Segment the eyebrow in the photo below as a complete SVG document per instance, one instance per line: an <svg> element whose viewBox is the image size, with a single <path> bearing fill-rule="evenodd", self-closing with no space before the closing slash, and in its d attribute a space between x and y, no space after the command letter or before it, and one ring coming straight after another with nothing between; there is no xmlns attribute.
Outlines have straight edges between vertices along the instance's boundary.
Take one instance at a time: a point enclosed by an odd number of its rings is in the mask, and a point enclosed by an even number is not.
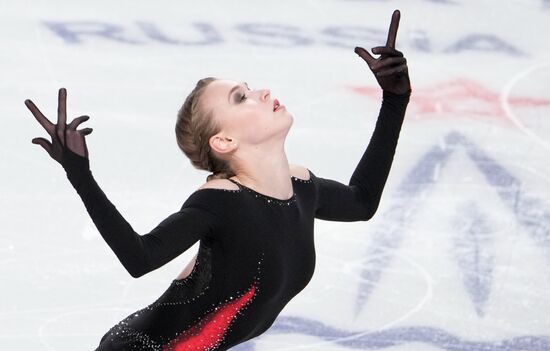
<svg viewBox="0 0 550 351"><path fill-rule="evenodd" d="M233 92L238 89L241 85L237 85L235 86L229 91L228 100L230 103L230 98ZM246 85L247 88L249 88L247 82L242 82L240 83Z"/></svg>

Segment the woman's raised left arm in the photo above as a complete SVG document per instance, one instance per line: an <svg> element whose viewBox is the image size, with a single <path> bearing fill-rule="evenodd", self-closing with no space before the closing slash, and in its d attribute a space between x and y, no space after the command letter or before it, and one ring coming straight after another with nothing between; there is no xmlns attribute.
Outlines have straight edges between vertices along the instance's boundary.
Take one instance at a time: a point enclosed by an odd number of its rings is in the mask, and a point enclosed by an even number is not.
<svg viewBox="0 0 550 351"><path fill-rule="evenodd" d="M398 10L393 13L386 46L372 48L374 53L382 55L376 60L364 48L356 47L355 52L367 62L383 91L383 101L372 137L360 161L352 175L348 186L330 179L313 176L317 189L318 198L315 218L338 221L350 221L367 220L371 218L377 210L381 197L393 160L401 128L411 93L411 89L406 60L400 51L395 50L395 42L400 14Z"/></svg>

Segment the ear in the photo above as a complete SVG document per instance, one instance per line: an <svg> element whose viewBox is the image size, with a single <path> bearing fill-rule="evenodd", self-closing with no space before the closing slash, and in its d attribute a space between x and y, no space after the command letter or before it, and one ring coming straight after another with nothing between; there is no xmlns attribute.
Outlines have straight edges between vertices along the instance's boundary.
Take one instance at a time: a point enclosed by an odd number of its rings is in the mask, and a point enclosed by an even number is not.
<svg viewBox="0 0 550 351"><path fill-rule="evenodd" d="M211 148L217 152L221 154L226 154L231 152L235 150L238 146L237 141L233 138L220 134L216 134L210 138L209 143Z"/></svg>

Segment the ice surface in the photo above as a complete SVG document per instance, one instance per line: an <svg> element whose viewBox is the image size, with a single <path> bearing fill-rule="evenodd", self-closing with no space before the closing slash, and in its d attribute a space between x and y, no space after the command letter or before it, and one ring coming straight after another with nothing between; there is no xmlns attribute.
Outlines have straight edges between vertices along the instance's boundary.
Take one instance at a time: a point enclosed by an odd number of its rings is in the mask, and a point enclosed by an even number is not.
<svg viewBox="0 0 550 351"><path fill-rule="evenodd" d="M537 0L481 1L437 0L382 1L338 0L324 1L89 1L0 1L0 95L2 178L0 184L0 217L3 233L0 237L0 350L93 350L107 329L131 312L153 302L196 253L198 244L165 266L138 279L131 278L101 238L62 169L31 138L47 135L22 104L29 97L51 118L55 115L57 88L67 87L69 116L91 115L84 125L95 129L87 138L91 166L98 183L137 232L146 233L181 205L209 174L193 168L177 147L173 130L177 110L198 79L208 76L247 81L251 88L269 88L295 118L285 146L289 162L304 165L320 176L347 183L369 140L381 103L381 90L365 62L354 53L352 48L384 45L393 9L402 11L396 46L407 58L413 91L395 158L377 215L368 222L345 223L316 220L315 236L317 267L311 283L287 305L273 326L263 335L233 349L238 350L550 350L550 96L548 92L550 76L550 2Z"/></svg>

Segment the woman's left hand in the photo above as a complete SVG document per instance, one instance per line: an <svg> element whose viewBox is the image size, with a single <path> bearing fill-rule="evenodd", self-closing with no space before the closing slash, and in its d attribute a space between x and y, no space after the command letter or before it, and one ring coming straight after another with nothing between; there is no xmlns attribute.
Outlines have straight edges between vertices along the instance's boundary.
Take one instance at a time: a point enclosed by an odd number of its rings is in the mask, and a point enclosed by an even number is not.
<svg viewBox="0 0 550 351"><path fill-rule="evenodd" d="M356 47L354 51L358 55L365 60L374 74L379 84L382 89L397 94L401 94L405 93L411 89L406 60L403 56L403 53L395 49L395 44L400 15L399 10L395 10L392 15L386 46L380 46L372 48L373 54L380 54L380 58L377 59L370 55L370 53L361 47Z"/></svg>

